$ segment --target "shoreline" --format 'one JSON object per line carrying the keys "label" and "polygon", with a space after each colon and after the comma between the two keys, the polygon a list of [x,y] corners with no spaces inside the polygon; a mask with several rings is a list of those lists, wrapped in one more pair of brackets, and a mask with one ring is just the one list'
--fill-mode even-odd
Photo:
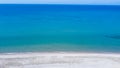
{"label": "shoreline", "polygon": [[83,52],[85,53],[81,52],[26,52],[24,53],[0,53],[0,59],[13,58],[24,58],[35,57],[39,57],[43,56],[50,57],[54,56],[59,57],[59,56],[63,57],[67,56],[80,57],[109,57],[120,58],[120,54],[118,53],[89,53]]}
{"label": "shoreline", "polygon": [[67,52],[51,52],[53,53],[47,52],[38,52],[34,53],[14,53],[4,54],[0,54],[0,66],[1,66],[0,68],[21,68],[22,65],[22,68],[91,68],[89,67],[94,68],[120,68],[120,54],[113,54],[97,53],[83,53]]}

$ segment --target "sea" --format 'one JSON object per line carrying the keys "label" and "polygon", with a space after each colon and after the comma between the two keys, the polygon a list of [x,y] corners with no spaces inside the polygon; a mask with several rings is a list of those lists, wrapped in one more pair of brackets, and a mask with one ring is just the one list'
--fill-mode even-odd
{"label": "sea", "polygon": [[93,52],[116,53],[120,53],[120,5],[76,5],[56,4],[0,4],[0,53],[4,53],[33,52]]}

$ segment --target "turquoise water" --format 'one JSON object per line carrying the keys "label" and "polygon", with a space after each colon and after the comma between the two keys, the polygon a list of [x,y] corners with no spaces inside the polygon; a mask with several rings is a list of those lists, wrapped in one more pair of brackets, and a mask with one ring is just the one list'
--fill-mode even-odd
{"label": "turquoise water", "polygon": [[88,52],[120,52],[120,6],[110,6],[90,5],[92,6],[86,5],[33,5],[27,4],[29,5],[23,5],[21,4],[17,5],[1,4],[0,7],[0,51],[1,53],[8,52],[42,52],[59,51]]}

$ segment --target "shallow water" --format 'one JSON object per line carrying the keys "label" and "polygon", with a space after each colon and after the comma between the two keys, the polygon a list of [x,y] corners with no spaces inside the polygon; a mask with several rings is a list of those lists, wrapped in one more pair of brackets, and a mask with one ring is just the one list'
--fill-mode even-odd
{"label": "shallow water", "polygon": [[4,5],[0,5],[0,52],[38,52],[59,51],[63,51],[92,52],[120,52],[120,6],[101,6],[93,5],[95,6],[83,5],[29,5],[31,4],[25,5],[14,5],[2,4]]}

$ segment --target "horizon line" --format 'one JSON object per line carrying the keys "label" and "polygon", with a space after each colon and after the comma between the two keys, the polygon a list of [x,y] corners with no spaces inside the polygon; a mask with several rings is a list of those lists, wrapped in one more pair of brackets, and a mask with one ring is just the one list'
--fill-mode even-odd
{"label": "horizon line", "polygon": [[0,3],[0,5],[3,4],[15,5],[13,4],[18,5],[16,4],[21,5],[19,4],[24,5],[28,5],[26,4],[31,5],[101,5],[105,6],[109,5],[107,6],[111,5],[115,6],[113,5],[118,6],[120,6],[120,4],[52,4],[42,3],[44,4],[38,3]]}

